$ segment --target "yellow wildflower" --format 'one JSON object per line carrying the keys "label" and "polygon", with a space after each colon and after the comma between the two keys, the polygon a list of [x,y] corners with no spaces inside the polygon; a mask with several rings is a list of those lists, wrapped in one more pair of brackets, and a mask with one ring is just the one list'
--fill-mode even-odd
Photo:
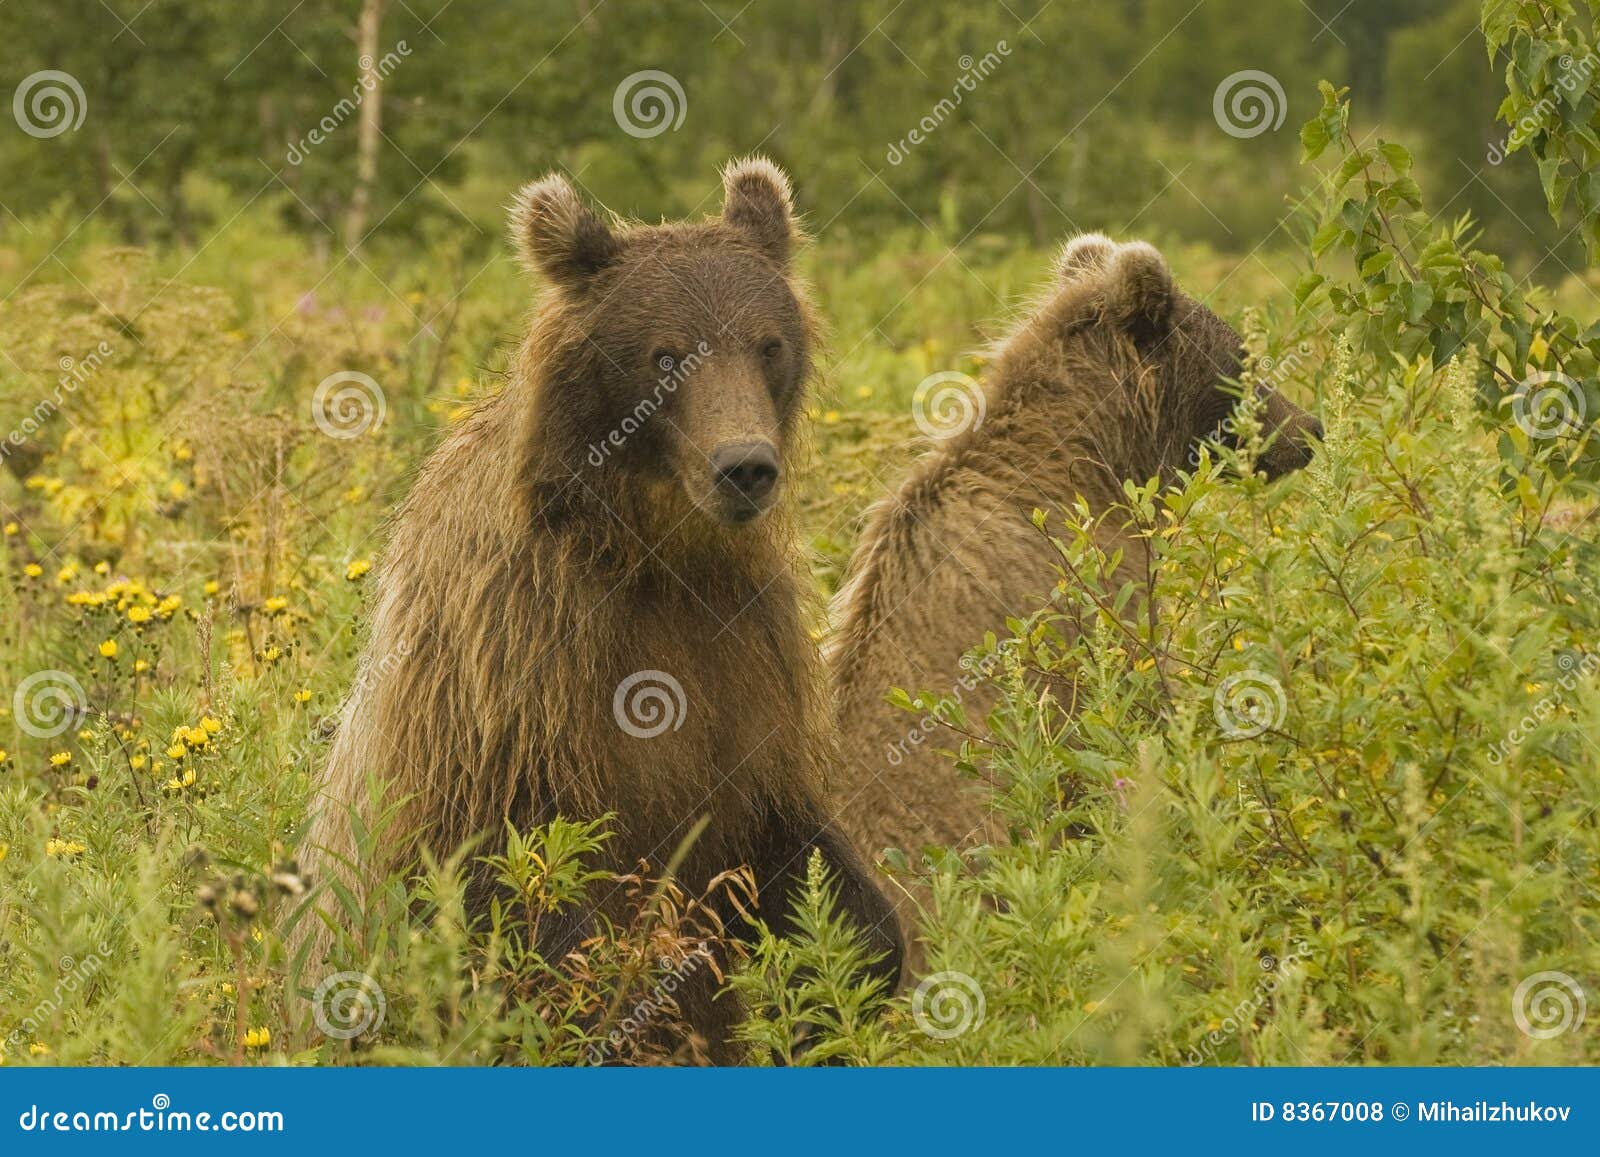
{"label": "yellow wildflower", "polygon": [[221,730],[222,726],[221,722],[213,717],[206,715],[200,721],[200,726],[207,734],[216,734]]}
{"label": "yellow wildflower", "polygon": [[24,574],[30,578],[36,578],[41,576],[43,572],[41,565],[30,563],[24,566]]}
{"label": "yellow wildflower", "polygon": [[118,643],[113,639],[107,639],[100,644],[98,649],[101,656],[107,659],[113,659],[117,656],[118,650]]}
{"label": "yellow wildflower", "polygon": [[72,753],[65,751],[51,754],[49,761],[53,767],[61,767],[69,764],[72,760]]}
{"label": "yellow wildflower", "polygon": [[214,596],[219,592],[220,586],[216,580],[207,580],[203,587],[203,592],[206,597],[210,597]]}
{"label": "yellow wildflower", "polygon": [[75,564],[67,564],[58,571],[57,578],[57,582],[63,584],[73,581],[77,576],[77,568]]}
{"label": "yellow wildflower", "polygon": [[134,667],[135,674],[147,672],[150,663],[143,659],[135,660]]}
{"label": "yellow wildflower", "polygon": [[351,562],[347,567],[345,576],[348,581],[356,581],[370,571],[372,563],[367,559],[359,559]]}
{"label": "yellow wildflower", "polygon": [[152,613],[148,606],[136,605],[128,608],[127,613],[128,620],[136,625],[141,625],[151,621]]}
{"label": "yellow wildflower", "polygon": [[18,534],[20,530],[19,524],[14,521],[8,521],[4,526],[4,534],[7,536],[14,536]]}
{"label": "yellow wildflower", "polygon": [[265,1048],[271,1044],[270,1030],[264,1026],[248,1030],[244,1040],[245,1047],[251,1049],[258,1049]]}
{"label": "yellow wildflower", "polygon": [[263,611],[270,615],[280,613],[286,609],[288,601],[284,596],[274,596],[265,600],[263,604]]}
{"label": "yellow wildflower", "polygon": [[50,1056],[52,1051],[49,1046],[39,1041],[33,1041],[29,1047],[29,1053],[33,1056]]}
{"label": "yellow wildflower", "polygon": [[45,849],[47,857],[71,857],[83,853],[86,849],[86,845],[78,841],[52,838],[47,841]]}
{"label": "yellow wildflower", "polygon": [[168,757],[174,760],[182,760],[187,753],[187,750],[181,742],[175,742],[165,750]]}
{"label": "yellow wildflower", "polygon": [[263,662],[270,664],[275,662],[282,657],[282,651],[278,646],[274,645],[266,648],[261,652],[261,658]]}
{"label": "yellow wildflower", "polygon": [[294,693],[293,699],[297,703],[303,704],[309,702],[313,696],[309,689],[302,688]]}

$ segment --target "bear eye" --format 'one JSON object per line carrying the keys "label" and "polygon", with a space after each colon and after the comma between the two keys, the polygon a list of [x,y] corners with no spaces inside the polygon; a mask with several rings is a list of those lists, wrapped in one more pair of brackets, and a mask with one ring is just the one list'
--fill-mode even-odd
{"label": "bear eye", "polygon": [[676,368],[680,360],[672,350],[664,347],[659,347],[650,354],[650,361],[655,368],[664,373],[670,373]]}
{"label": "bear eye", "polygon": [[783,344],[782,339],[774,337],[769,339],[762,344],[760,352],[763,359],[767,361],[774,361],[780,357],[783,351]]}

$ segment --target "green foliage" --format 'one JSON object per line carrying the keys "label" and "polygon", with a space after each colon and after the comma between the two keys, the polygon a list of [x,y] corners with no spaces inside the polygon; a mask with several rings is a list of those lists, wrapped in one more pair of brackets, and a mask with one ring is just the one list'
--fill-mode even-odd
{"label": "green foliage", "polygon": [[[1273,228],[1296,181],[1289,131],[1237,139],[1218,130],[1212,106],[1220,82],[1241,71],[1267,72],[1281,85],[1285,124],[1304,119],[1314,98],[1296,77],[1346,77],[1370,111],[1398,121],[1423,102],[1429,133],[1472,144],[1431,158],[1445,180],[1460,181],[1459,156],[1477,165],[1490,108],[1461,100],[1455,57],[1475,0],[1401,0],[1355,5],[1333,0],[1150,0],[1135,6],[1019,0],[1004,4],[831,0],[803,5],[723,0],[658,7],[573,0],[411,0],[383,5],[375,54],[383,65],[382,120],[367,228],[368,248],[406,247],[464,233],[476,257],[492,250],[507,186],[559,165],[621,212],[676,215],[702,206],[700,179],[731,155],[762,148],[790,167],[817,222],[864,239],[910,227],[946,245],[981,236],[1023,235],[1042,248],[1068,230],[1137,227],[1246,250]],[[65,71],[81,85],[85,115],[80,128],[47,138],[0,133],[0,161],[7,175],[0,229],[57,206],[71,229],[89,222],[132,243],[208,244],[231,229],[239,203],[265,208],[328,253],[340,251],[356,184],[361,2],[250,9],[216,0],[63,0],[42,10],[0,5],[0,36],[8,46],[5,92],[39,70]],[[682,123],[639,138],[618,127],[613,100],[629,76],[666,71],[681,90]],[[1515,227],[1505,237],[1525,253],[1550,240]],[[1499,206],[1474,188],[1466,195],[1485,211]]]}
{"label": "green foliage", "polygon": [[1540,288],[1517,278],[1498,256],[1475,248],[1472,224],[1465,218],[1439,225],[1424,208],[1422,192],[1411,175],[1411,153],[1401,145],[1380,139],[1361,144],[1351,133],[1349,107],[1342,93],[1323,81],[1323,108],[1300,133],[1306,161],[1315,161],[1331,148],[1339,163],[1321,182],[1322,202],[1313,208],[1312,256],[1325,264],[1335,255],[1349,259],[1354,275],[1342,278],[1313,269],[1295,287],[1303,319],[1317,325],[1325,302],[1376,373],[1390,373],[1394,364],[1425,356],[1435,368],[1458,359],[1472,368],[1476,393],[1485,400],[1490,426],[1501,432],[1502,453],[1511,469],[1530,454],[1593,477],[1600,468],[1600,447],[1592,441],[1586,416],[1600,414],[1600,328],[1561,311]]}
{"label": "green foliage", "polygon": [[729,991],[740,996],[750,1016],[739,1028],[739,1038],[757,1047],[755,1058],[769,1057],[779,1064],[881,1063],[884,1054],[872,1025],[887,988],[882,979],[862,979],[865,968],[879,961],[861,943],[859,932],[840,916],[836,892],[820,852],[813,850],[803,886],[792,899],[793,929],[789,939],[779,939],[758,922],[756,928],[757,940],[748,967],[732,977]]}
{"label": "green foliage", "polygon": [[[1600,760],[1590,739],[1600,722],[1600,653],[1594,652],[1597,546],[1574,521],[1594,506],[1594,489],[1533,459],[1508,493],[1494,444],[1473,429],[1470,370],[1416,361],[1374,381],[1341,342],[1319,373],[1328,441],[1306,474],[1274,485],[1248,473],[1254,447],[1221,451],[1173,489],[1131,485],[1125,512],[1154,554],[1147,577],[1118,586],[1086,513],[1048,522],[1066,578],[1051,604],[976,664],[1009,694],[964,753],[999,788],[993,802],[1010,829],[1005,843],[937,859],[922,928],[929,947],[925,978],[850,1054],[915,1063],[1407,1063],[1594,1063],[1594,1036],[1573,1030],[1539,1040],[1517,1026],[1542,1027],[1519,984],[1539,972],[1562,972],[1578,985],[1600,971],[1600,924],[1585,901],[1600,854]],[[946,707],[952,727],[974,725]]]}
{"label": "green foliage", "polygon": [[1570,194],[1576,202],[1579,228],[1592,259],[1600,255],[1600,164],[1600,103],[1594,78],[1600,70],[1600,54],[1593,37],[1593,10],[1586,0],[1484,0],[1481,22],[1490,62],[1503,58],[1506,93],[1498,117],[1511,128],[1504,152],[1512,153],[1524,148],[1534,153],[1550,214],[1559,219]]}

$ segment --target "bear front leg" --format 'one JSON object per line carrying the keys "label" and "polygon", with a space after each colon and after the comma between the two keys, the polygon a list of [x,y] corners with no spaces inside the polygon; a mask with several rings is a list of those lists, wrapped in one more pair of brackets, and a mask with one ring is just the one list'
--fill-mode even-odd
{"label": "bear front leg", "polygon": [[884,979],[890,994],[899,986],[906,949],[895,910],[843,834],[817,812],[802,815],[770,814],[753,866],[759,889],[757,911],[762,921],[778,935],[788,935],[792,929],[792,902],[795,891],[804,885],[806,868],[813,850],[820,850],[838,897],[839,907],[858,929],[870,954],[882,957],[869,967],[868,975]]}

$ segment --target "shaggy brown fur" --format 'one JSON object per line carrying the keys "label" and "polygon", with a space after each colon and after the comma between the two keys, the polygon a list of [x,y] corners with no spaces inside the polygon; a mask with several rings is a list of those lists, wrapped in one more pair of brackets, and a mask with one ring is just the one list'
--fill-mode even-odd
{"label": "shaggy brown fur", "polygon": [[[999,837],[989,826],[983,795],[936,752],[951,742],[919,731],[916,717],[885,702],[890,687],[960,696],[971,718],[982,719],[993,703],[959,661],[990,629],[1003,636],[1007,616],[1024,617],[1037,610],[1059,577],[1059,558],[1030,520],[1034,509],[1061,510],[1081,494],[1096,513],[1123,501],[1122,480],[1173,476],[1199,439],[1216,432],[1235,402],[1219,379],[1241,371],[1239,335],[1209,310],[1176,289],[1160,253],[1141,243],[1117,246],[1097,234],[1070,241],[1061,255],[1051,298],[1003,345],[986,384],[985,415],[979,425],[951,438],[920,462],[896,495],[873,508],[834,610],[835,634],[828,649],[845,757],[831,806],[865,857],[895,846],[914,856],[924,845],[952,846]],[[1260,465],[1272,474],[1295,469],[1309,459],[1308,435],[1321,435],[1315,420],[1274,393],[1266,397],[1265,418],[1278,435]],[[1141,542],[1109,526],[1100,537],[1104,550],[1125,549],[1124,571],[1138,573],[1143,559]]]}
{"label": "shaggy brown fur", "polygon": [[[528,185],[511,208],[511,232],[520,256],[550,282],[503,392],[452,431],[422,470],[400,512],[381,571],[368,653],[369,682],[346,717],[321,778],[321,799],[305,843],[313,867],[349,878],[352,812],[370,824],[367,781],[380,776],[387,800],[405,800],[375,873],[411,865],[424,846],[442,854],[475,837],[497,838],[507,818],[522,829],[558,814],[582,820],[615,813],[609,867],[625,871],[644,858],[658,870],[703,815],[712,821],[678,871],[692,895],[725,869],[751,864],[761,889],[760,916],[782,928],[790,885],[815,846],[842,877],[843,900],[898,971],[898,940],[885,903],[844,841],[822,820],[821,779],[836,755],[819,657],[802,623],[802,591],[780,477],[796,442],[815,327],[789,263],[797,239],[786,176],[762,159],[728,167],[722,217],[697,224],[649,226],[602,222],[559,176]],[[729,1059],[730,999],[714,1002],[708,969],[704,985],[680,995],[689,1020],[719,1059]],[[559,954],[592,928],[595,912],[583,912],[543,937],[545,954]],[[328,946],[325,934],[309,947],[309,984]]]}

